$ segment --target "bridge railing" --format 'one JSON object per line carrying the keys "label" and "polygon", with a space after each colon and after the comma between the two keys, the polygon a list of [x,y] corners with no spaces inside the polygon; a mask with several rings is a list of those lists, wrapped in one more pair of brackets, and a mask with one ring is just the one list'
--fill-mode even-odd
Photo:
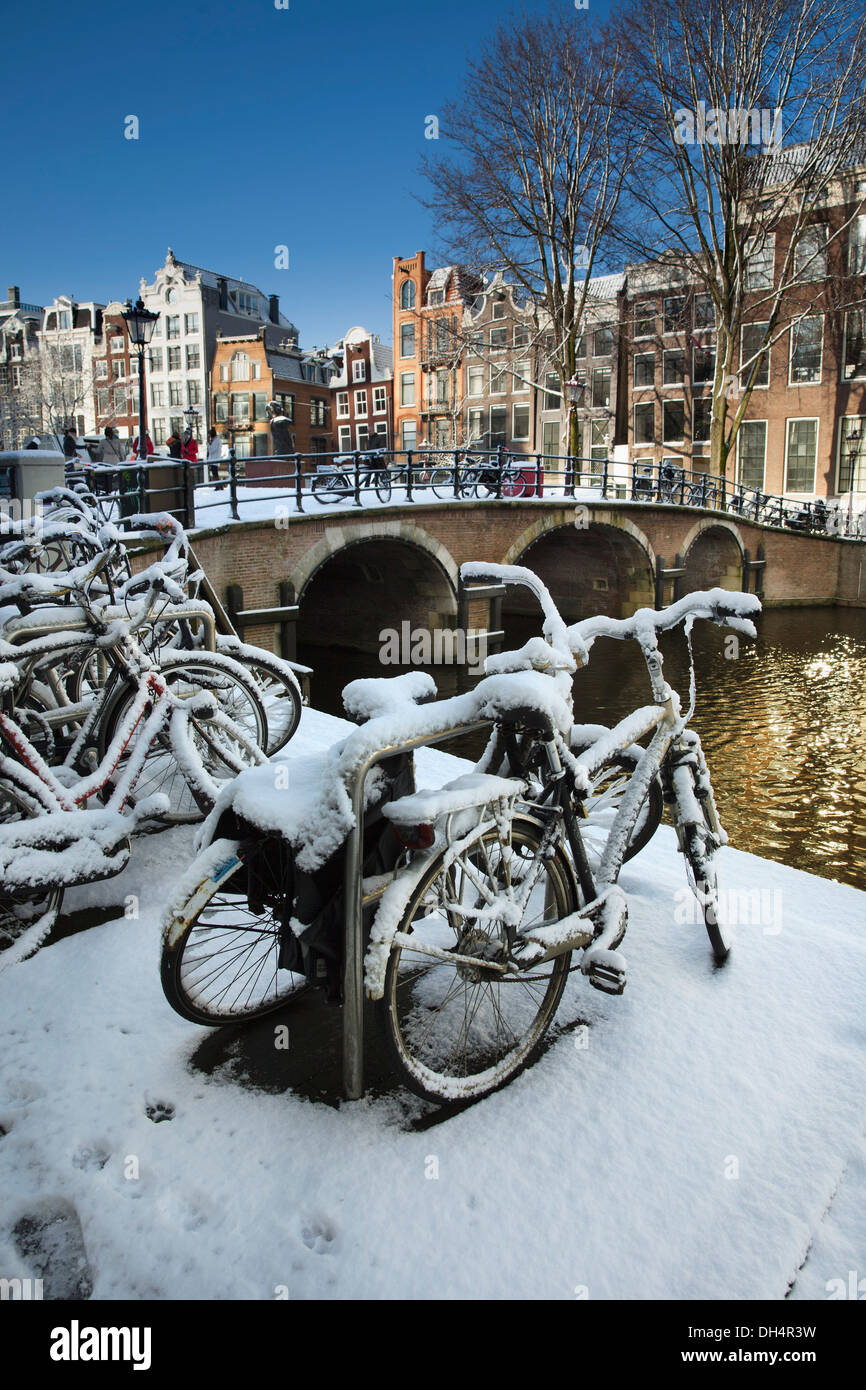
{"label": "bridge railing", "polygon": [[145,465],[135,460],[119,467],[84,467],[68,472],[69,483],[82,483],[97,496],[105,516],[115,518],[144,511],[169,510],[187,526],[217,524],[223,519],[255,520],[266,504],[279,506],[287,515],[315,512],[340,504],[361,508],[378,504],[532,498],[583,501],[607,500],[637,504],[686,506],[725,513],[773,527],[807,533],[864,539],[866,518],[844,502],[805,501],[776,495],[706,472],[667,462],[655,464],[583,457],[515,454],[501,447],[490,450],[433,449],[364,451],[260,456],[240,459],[231,450],[224,460],[195,462],[151,457]]}

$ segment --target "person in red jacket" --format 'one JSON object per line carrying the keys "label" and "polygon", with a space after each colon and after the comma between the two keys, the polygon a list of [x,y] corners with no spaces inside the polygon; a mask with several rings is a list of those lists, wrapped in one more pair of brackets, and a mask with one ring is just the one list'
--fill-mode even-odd
{"label": "person in red jacket", "polygon": [[181,454],[182,457],[194,463],[198,461],[198,445],[197,440],[193,437],[191,429],[187,428],[184,432]]}
{"label": "person in red jacket", "polygon": [[[154,453],[154,446],[148,431],[145,431],[145,457],[148,457]],[[130,457],[136,460],[139,456],[139,439],[137,435],[133,441],[132,450]]]}

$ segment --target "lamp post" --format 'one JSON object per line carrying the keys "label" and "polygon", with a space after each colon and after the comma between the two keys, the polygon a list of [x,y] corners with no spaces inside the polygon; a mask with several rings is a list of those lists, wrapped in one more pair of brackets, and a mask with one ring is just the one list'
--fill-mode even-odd
{"label": "lamp post", "polygon": [[142,464],[146,458],[146,427],[145,374],[144,363],[145,351],[151,340],[159,313],[148,310],[139,296],[135,307],[128,299],[122,315],[127,327],[131,343],[135,346],[138,354],[139,376],[139,460]]}
{"label": "lamp post", "polygon": [[848,449],[850,475],[849,496],[849,510],[848,527],[849,533],[853,534],[853,502],[855,475],[855,469],[859,453],[859,446],[862,432],[860,428],[855,426],[846,434],[845,439]]}
{"label": "lamp post", "polygon": [[[572,421],[572,415],[583,401],[587,387],[587,381],[579,377],[577,369],[572,377],[565,385],[565,392],[568,402],[567,427],[567,446],[570,453]],[[572,473],[572,479],[568,492],[573,495],[574,487],[574,478]]]}

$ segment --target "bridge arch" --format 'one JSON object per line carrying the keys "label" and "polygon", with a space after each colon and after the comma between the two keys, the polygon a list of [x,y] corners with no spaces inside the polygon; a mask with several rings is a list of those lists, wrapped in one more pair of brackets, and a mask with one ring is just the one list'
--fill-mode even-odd
{"label": "bridge arch", "polygon": [[708,588],[717,587],[735,591],[742,590],[745,558],[742,537],[734,524],[725,520],[704,517],[691,528],[683,542],[683,563],[687,572],[678,579],[677,594],[682,595]]}
{"label": "bridge arch", "polygon": [[299,604],[305,591],[319,570],[334,556],[350,546],[383,540],[397,540],[426,552],[447,577],[456,600],[459,575],[458,566],[444,545],[422,527],[410,521],[391,520],[340,524],[328,526],[322,539],[312,545],[294,567],[290,576]]}
{"label": "bridge arch", "polygon": [[[606,509],[587,511],[581,508],[539,520],[523,531],[507,552],[506,563],[522,563],[537,573],[546,583],[566,620],[571,621],[597,614],[618,617],[630,616],[639,607],[652,607],[654,602],[654,554],[647,537],[627,518],[616,518]],[[522,599],[509,597],[508,611],[524,611],[526,606]]]}

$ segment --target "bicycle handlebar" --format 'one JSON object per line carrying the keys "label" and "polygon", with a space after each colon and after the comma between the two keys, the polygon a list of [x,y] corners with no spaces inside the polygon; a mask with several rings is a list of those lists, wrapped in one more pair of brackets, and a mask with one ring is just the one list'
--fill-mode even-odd
{"label": "bicycle handlebar", "polygon": [[578,642],[588,650],[599,635],[621,640],[633,639],[643,643],[648,636],[654,642],[659,632],[672,629],[680,623],[700,618],[733,628],[751,637],[757,636],[755,627],[748,614],[757,615],[761,610],[761,603],[757,596],[715,588],[707,591],[698,591],[688,595],[662,610],[640,609],[628,619],[619,620],[598,616],[582,620],[570,627],[567,634],[569,642]]}

